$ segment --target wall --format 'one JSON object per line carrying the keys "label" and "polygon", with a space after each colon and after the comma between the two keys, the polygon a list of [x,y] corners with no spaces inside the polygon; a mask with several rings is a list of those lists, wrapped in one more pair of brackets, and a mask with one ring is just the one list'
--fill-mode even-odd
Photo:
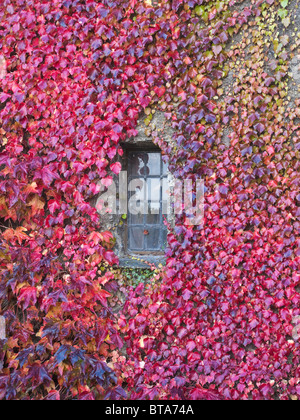
{"label": "wall", "polygon": [[[115,239],[115,244],[114,251],[119,258],[121,267],[141,268],[145,268],[149,267],[149,263],[155,265],[164,264],[165,260],[165,256],[152,256],[142,257],[134,253],[127,254],[125,247],[125,230],[126,220],[122,218],[122,214],[101,214],[101,229],[106,230],[113,231]],[[158,147],[155,143],[157,136],[166,143],[171,145],[173,131],[171,125],[166,119],[163,112],[154,111],[151,117],[144,115],[140,117],[137,128],[138,133],[136,137],[127,139],[123,146],[124,149],[131,146],[146,148]],[[119,176],[113,176],[117,190],[117,200],[116,204],[118,213],[119,205]],[[168,175],[168,180],[170,191],[172,191],[174,184],[174,179],[169,170]],[[168,221],[172,226],[175,222],[175,218],[170,205]],[[123,169],[126,168],[126,160],[121,158],[119,160]],[[103,199],[101,195],[95,200],[94,205],[99,206],[99,200]]]}

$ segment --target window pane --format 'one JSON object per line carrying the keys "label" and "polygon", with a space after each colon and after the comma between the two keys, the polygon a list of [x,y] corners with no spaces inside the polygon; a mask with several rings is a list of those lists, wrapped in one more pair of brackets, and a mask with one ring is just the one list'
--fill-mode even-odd
{"label": "window pane", "polygon": [[139,213],[143,214],[147,214],[147,210],[146,189],[146,184],[144,179],[142,178],[136,178],[131,181],[130,181],[128,189],[128,198],[129,196],[128,208],[129,214],[134,215],[138,215]]}
{"label": "window pane", "polygon": [[169,207],[166,203],[169,201],[168,190],[169,186],[167,176],[167,164],[162,162],[161,153],[152,151],[138,151],[129,153],[128,169],[129,181],[128,208],[129,206],[128,223],[128,249],[137,253],[148,251],[149,253],[162,251],[166,248],[167,238],[167,228],[163,222],[168,213]]}
{"label": "window pane", "polygon": [[161,182],[160,178],[153,178],[147,180],[148,188],[148,200],[152,202],[159,202],[161,199]]}
{"label": "window pane", "polygon": [[146,156],[146,175],[150,175],[157,176],[161,175],[161,154],[159,153],[147,153]]}
{"label": "window pane", "polygon": [[145,169],[144,159],[145,153],[139,152],[133,152],[135,153],[130,153],[129,156],[128,167],[129,175],[134,176],[140,175],[144,175],[144,167]]}
{"label": "window pane", "polygon": [[154,227],[156,228],[150,228],[148,235],[146,236],[147,250],[157,250],[157,251],[161,250],[160,236],[161,230],[158,226],[158,228]]}
{"label": "window pane", "polygon": [[148,213],[146,217],[146,223],[149,224],[154,224],[159,225],[161,222],[161,207],[160,203],[156,203],[152,202],[153,203],[149,203],[148,208]]}
{"label": "window pane", "polygon": [[133,214],[129,212],[129,224],[132,225],[143,225],[144,223],[144,215],[141,211],[137,214]]}
{"label": "window pane", "polygon": [[129,231],[129,248],[132,250],[138,250],[140,251],[144,249],[144,240],[145,236],[144,231],[142,227],[138,228],[130,228]]}
{"label": "window pane", "polygon": [[128,190],[129,198],[132,198],[134,195],[137,201],[146,199],[145,192],[145,188],[146,184],[143,178],[136,178],[130,181]]}

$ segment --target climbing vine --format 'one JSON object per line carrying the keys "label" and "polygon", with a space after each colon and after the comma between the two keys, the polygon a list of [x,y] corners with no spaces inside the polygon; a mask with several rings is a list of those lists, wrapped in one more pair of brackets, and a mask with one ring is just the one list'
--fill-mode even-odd
{"label": "climbing vine", "polygon": [[[155,399],[297,399],[300,394],[299,373],[299,344],[294,332],[294,321],[300,316],[299,271],[299,96],[297,90],[297,58],[300,35],[296,32],[298,1],[260,0],[245,1],[165,0],[153,3],[134,0],[55,0],[50,2],[26,0],[3,0],[0,6],[0,37],[1,59],[6,67],[0,78],[0,310],[7,323],[7,340],[1,341],[0,354],[3,364],[0,380],[0,399]],[[108,187],[121,168],[118,158],[123,152],[120,143],[136,135],[138,118],[145,114],[147,132],[161,148],[175,178],[205,181],[205,215],[201,225],[191,226],[185,214],[178,216],[174,230],[168,237],[167,265],[152,284],[130,289],[122,313],[116,312],[119,284],[114,271],[118,261],[113,251],[113,232],[104,231],[99,217],[91,202],[102,186]],[[155,109],[162,110],[175,133],[168,144],[151,124]]]}
{"label": "climbing vine", "polygon": [[166,58],[159,80],[162,95],[159,103],[175,130],[173,145],[161,143],[175,177],[196,179],[200,175],[205,181],[205,216],[201,226],[190,226],[185,216],[178,218],[174,233],[169,235],[168,263],[160,285],[138,290],[129,296],[126,315],[128,322],[124,328],[131,368],[126,374],[132,398],[191,399],[297,399],[299,395],[299,345],[295,327],[299,314],[299,107],[295,70],[288,66],[299,50],[299,39],[294,25],[299,3],[294,1],[289,10],[288,2],[260,1],[244,7],[244,2],[173,2],[164,3],[162,16],[174,25],[171,30],[167,29],[159,41],[160,59]]}

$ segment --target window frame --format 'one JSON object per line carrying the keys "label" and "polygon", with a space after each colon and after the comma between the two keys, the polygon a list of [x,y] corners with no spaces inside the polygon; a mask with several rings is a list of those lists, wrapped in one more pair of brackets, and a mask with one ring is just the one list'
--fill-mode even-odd
{"label": "window frame", "polygon": [[[124,226],[124,250],[125,254],[129,257],[145,257],[146,261],[148,257],[165,257],[165,249],[157,250],[142,250],[144,251],[133,250],[129,248],[129,230],[132,225],[129,224],[129,217],[130,219],[129,209],[128,209],[126,222]],[[137,145],[130,145],[124,148],[124,154],[123,158],[126,164],[124,165],[127,173],[127,184],[128,186],[130,181],[129,170],[129,159],[131,153],[159,153],[161,156],[161,164],[163,165],[161,149],[156,146],[152,143],[153,144]],[[131,179],[145,179],[143,180],[152,179],[164,179],[168,180],[168,173],[164,177],[163,171],[161,166],[161,171],[160,175],[154,176],[135,176]],[[163,198],[162,185],[161,187],[160,206],[160,210],[163,210]],[[163,221],[163,214],[161,214],[162,222],[158,225],[153,225],[153,227],[162,227]],[[163,241],[160,236],[161,246],[164,246]],[[149,228],[152,226],[148,224]],[[145,226],[145,221],[143,225]],[[133,223],[133,227],[135,226]],[[165,245],[167,246],[167,242]],[[128,199],[129,202],[129,196]]]}

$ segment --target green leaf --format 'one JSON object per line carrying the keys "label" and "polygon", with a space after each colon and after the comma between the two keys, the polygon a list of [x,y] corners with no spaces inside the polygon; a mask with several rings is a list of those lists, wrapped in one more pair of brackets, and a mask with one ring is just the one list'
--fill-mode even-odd
{"label": "green leaf", "polygon": [[288,6],[289,0],[282,0],[280,3],[283,8],[286,8]]}
{"label": "green leaf", "polygon": [[198,16],[202,16],[203,15],[205,11],[205,7],[203,6],[196,6],[194,10],[195,10],[195,12]]}
{"label": "green leaf", "polygon": [[283,19],[287,16],[288,12],[286,9],[279,9],[278,13],[281,18]]}

